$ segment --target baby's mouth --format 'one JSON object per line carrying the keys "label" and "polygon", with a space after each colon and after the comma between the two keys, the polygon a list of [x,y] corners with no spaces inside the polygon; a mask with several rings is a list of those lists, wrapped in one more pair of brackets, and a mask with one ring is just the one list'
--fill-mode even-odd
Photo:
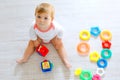
{"label": "baby's mouth", "polygon": [[46,28],[46,25],[44,24],[40,24],[38,25],[42,28]]}
{"label": "baby's mouth", "polygon": [[40,23],[39,26],[43,26],[45,25]]}

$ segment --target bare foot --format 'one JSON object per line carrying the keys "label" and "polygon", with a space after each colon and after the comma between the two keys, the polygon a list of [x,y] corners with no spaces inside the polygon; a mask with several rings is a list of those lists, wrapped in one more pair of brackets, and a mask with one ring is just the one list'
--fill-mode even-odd
{"label": "bare foot", "polygon": [[27,60],[23,58],[21,58],[15,61],[20,64],[23,63],[27,62]]}
{"label": "bare foot", "polygon": [[71,64],[67,63],[67,64],[64,65],[69,69],[72,67]]}
{"label": "bare foot", "polygon": [[69,69],[72,67],[70,63],[68,61],[64,61],[65,66]]}

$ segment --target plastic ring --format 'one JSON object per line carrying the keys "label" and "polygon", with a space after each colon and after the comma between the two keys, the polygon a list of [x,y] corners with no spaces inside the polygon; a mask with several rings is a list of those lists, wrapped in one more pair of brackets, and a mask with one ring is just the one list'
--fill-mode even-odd
{"label": "plastic ring", "polygon": [[100,31],[99,27],[91,27],[90,33],[92,33],[90,34],[96,37],[100,34],[101,30]]}
{"label": "plastic ring", "polygon": [[91,53],[90,54],[90,60],[94,62],[97,62],[100,57],[99,53],[95,51]]}
{"label": "plastic ring", "polygon": [[102,77],[105,73],[104,69],[102,68],[97,68],[96,74],[100,75]]}
{"label": "plastic ring", "polygon": [[102,44],[102,48],[105,48],[110,49],[111,45],[111,42],[107,41],[103,41]]}
{"label": "plastic ring", "polygon": [[98,67],[101,68],[106,68],[107,66],[107,61],[104,59],[99,59],[97,62]]}
{"label": "plastic ring", "polygon": [[111,40],[112,36],[111,32],[108,30],[104,30],[100,33],[100,37],[103,41],[106,40]]}
{"label": "plastic ring", "polygon": [[83,80],[91,80],[92,79],[92,75],[91,71],[87,70],[86,70],[82,71],[82,72],[80,76],[80,79]]}
{"label": "plastic ring", "polygon": [[87,30],[83,30],[79,33],[80,39],[85,40],[89,40],[90,38],[90,32]]}
{"label": "plastic ring", "polygon": [[81,68],[77,68],[75,71],[75,75],[78,76],[81,74],[82,70]]}
{"label": "plastic ring", "polygon": [[101,79],[100,75],[97,74],[93,75],[93,76],[92,80],[101,80]]}
{"label": "plastic ring", "polygon": [[82,55],[84,55],[88,54],[88,53],[90,49],[90,48],[89,44],[85,43],[86,42],[82,42],[80,43],[79,43],[77,47],[77,51]]}
{"label": "plastic ring", "polygon": [[107,49],[103,49],[101,52],[101,56],[106,59],[107,59],[111,58],[112,54],[111,50]]}

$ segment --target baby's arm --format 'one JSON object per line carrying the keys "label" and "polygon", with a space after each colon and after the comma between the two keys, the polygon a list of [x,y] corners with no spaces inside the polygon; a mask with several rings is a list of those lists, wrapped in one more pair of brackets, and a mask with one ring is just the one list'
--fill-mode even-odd
{"label": "baby's arm", "polygon": [[64,29],[60,24],[55,21],[54,22],[57,32],[57,37],[60,39],[62,39],[64,31]]}
{"label": "baby's arm", "polygon": [[32,26],[29,31],[30,39],[31,40],[35,41],[36,39],[37,41],[37,34],[36,34],[33,26]]}
{"label": "baby's arm", "polygon": [[30,41],[31,39],[34,43],[35,48],[36,47],[41,43],[41,39],[39,38],[35,32],[34,28],[32,27],[31,27],[29,32],[30,34]]}

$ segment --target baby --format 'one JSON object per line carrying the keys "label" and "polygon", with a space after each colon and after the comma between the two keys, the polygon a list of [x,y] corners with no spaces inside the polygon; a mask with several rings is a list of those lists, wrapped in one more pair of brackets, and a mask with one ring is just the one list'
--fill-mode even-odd
{"label": "baby", "polygon": [[47,3],[42,3],[38,5],[35,10],[35,21],[30,29],[30,40],[26,49],[24,53],[23,57],[17,60],[17,63],[22,63],[27,62],[30,56],[34,53],[35,49],[39,44],[46,43],[52,43],[55,48],[57,51],[60,57],[67,68],[70,68],[71,66],[68,60],[67,56],[66,51],[65,49],[62,41],[63,31],[62,27],[56,22],[54,20],[54,8],[51,4]]}

